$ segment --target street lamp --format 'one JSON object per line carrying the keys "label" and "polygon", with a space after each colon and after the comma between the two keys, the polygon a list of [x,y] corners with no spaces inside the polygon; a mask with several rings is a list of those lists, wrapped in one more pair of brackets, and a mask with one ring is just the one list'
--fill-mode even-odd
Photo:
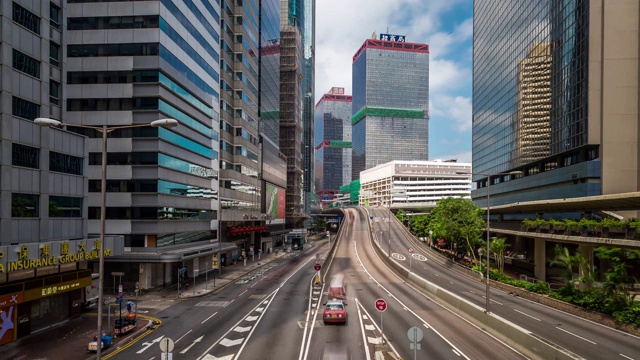
{"label": "street lamp", "polygon": [[486,210],[487,214],[486,229],[486,299],[485,312],[488,313],[490,312],[490,281],[489,283],[490,275],[489,265],[490,257],[490,190],[491,178],[495,176],[508,175],[520,175],[524,173],[521,171],[516,171],[506,172],[491,174],[470,172],[460,171],[456,171],[456,174],[465,175],[478,175],[487,177],[487,201]]}
{"label": "street lamp", "polygon": [[97,359],[101,359],[102,331],[103,283],[104,261],[105,214],[106,212],[106,174],[107,152],[107,134],[115,130],[142,127],[161,127],[170,128],[178,126],[178,121],[174,119],[161,119],[153,121],[150,123],[115,126],[110,126],[106,125],[100,126],[94,126],[65,123],[60,122],[62,121],[46,118],[35,118],[34,123],[44,127],[56,127],[69,126],[92,129],[102,133],[102,152],[101,165],[102,169],[101,190],[100,232],[99,247],[99,274],[98,297],[98,315],[97,330],[98,342],[96,347],[97,351]]}

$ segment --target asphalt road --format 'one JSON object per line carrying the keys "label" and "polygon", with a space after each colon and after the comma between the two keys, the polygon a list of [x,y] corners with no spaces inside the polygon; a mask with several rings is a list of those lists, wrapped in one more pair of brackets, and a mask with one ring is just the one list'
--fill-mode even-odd
{"label": "asphalt road", "polygon": [[[514,296],[499,290],[492,288],[490,298],[490,311],[494,314],[522,327],[548,342],[553,343],[580,357],[588,359],[640,359],[640,348],[637,337],[549,307]],[[483,308],[486,303],[486,288],[484,283],[458,273],[433,261],[419,261],[433,256],[424,244],[416,241],[414,237],[408,236],[407,230],[397,221],[385,222],[390,213],[385,208],[370,208],[368,216],[374,216],[372,224],[378,235],[382,230],[382,249],[388,249],[389,229],[391,230],[391,256],[405,267],[409,268],[409,261],[411,257],[411,268],[416,274],[438,286],[447,289],[462,298]],[[409,247],[415,249],[411,255],[408,251]]]}

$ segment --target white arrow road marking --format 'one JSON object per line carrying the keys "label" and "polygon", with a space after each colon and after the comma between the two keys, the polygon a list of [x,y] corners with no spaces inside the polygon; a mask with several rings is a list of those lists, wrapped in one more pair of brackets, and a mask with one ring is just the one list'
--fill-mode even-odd
{"label": "white arrow road marking", "polygon": [[248,316],[243,320],[250,321],[256,321],[258,318],[258,316]]}
{"label": "white arrow road marking", "polygon": [[247,327],[243,327],[237,326],[234,330],[234,331],[239,332],[245,332],[250,330],[251,328],[251,326]]}
{"label": "white arrow road marking", "polygon": [[206,356],[201,359],[204,360],[232,360],[235,355],[235,354],[228,355],[223,357],[218,357],[207,354]]}
{"label": "white arrow road marking", "polygon": [[380,337],[367,337],[368,342],[374,344],[382,344],[382,338]]}
{"label": "white arrow road marking", "polygon": [[237,340],[232,340],[225,338],[221,341],[220,340],[220,344],[227,347],[235,346],[241,344],[244,340],[244,338],[236,339]]}
{"label": "white arrow road marking", "polygon": [[143,352],[151,346],[156,343],[160,342],[164,337],[164,335],[161,336],[155,339],[151,342],[150,343],[146,342],[145,342],[142,344],[143,348],[136,352],[139,354]]}
{"label": "white arrow road marking", "polygon": [[187,347],[184,350],[180,352],[182,354],[186,353],[192,347],[197,343],[201,341],[203,338],[203,336],[200,336],[200,337],[196,339]]}

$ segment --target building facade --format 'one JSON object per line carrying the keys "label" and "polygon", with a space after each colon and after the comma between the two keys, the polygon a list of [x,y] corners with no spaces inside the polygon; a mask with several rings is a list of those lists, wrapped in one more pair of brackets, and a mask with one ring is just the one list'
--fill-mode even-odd
{"label": "building facade", "polygon": [[211,243],[221,240],[218,231],[219,193],[220,103],[225,104],[224,114],[230,113],[227,104],[220,99],[221,67],[221,9],[218,1],[200,1],[198,6],[191,2],[164,0],[155,3],[127,2],[115,7],[109,2],[92,2],[79,0],[68,2],[66,10],[67,25],[61,45],[67,61],[66,67],[63,121],[69,130],[88,136],[88,234],[98,234],[100,229],[101,133],[71,125],[116,126],[147,123],[160,118],[174,118],[180,125],[173,129],[149,127],[117,130],[109,132],[107,164],[106,234],[124,234],[125,255],[106,263],[105,272],[124,272],[123,284],[125,289],[132,290],[136,284],[143,289],[166,285],[177,280],[178,269],[186,267],[190,275],[210,268],[211,257],[216,252]]}
{"label": "building facade", "polygon": [[353,95],[352,120],[353,127],[352,136],[352,178],[357,179],[362,171],[393,160],[428,160],[428,148],[429,46],[425,44],[367,39],[353,57],[352,73]]}
{"label": "building facade", "polygon": [[[315,6],[316,0],[302,0],[304,16],[302,19],[303,23],[301,27],[302,32],[303,52],[303,58],[302,69],[303,77],[302,82],[303,104],[302,113],[303,135],[303,165],[304,173],[303,177],[304,205],[304,210],[307,215],[318,213],[318,198],[315,196],[316,190],[314,171],[314,157],[315,155],[314,146],[316,142],[314,133],[315,127],[314,123],[315,97]],[[309,219],[307,225],[310,225]]]}
{"label": "building facade", "polygon": [[450,197],[457,197],[470,198],[471,188],[471,172],[472,168],[470,163],[459,163],[455,161],[446,161],[436,160],[434,161],[392,161],[364,171],[360,174],[360,182],[359,205],[364,206],[371,206],[400,207],[404,209],[418,209],[433,208],[438,201]]}
{"label": "building facade", "polygon": [[262,0],[260,10],[260,37],[261,41],[260,54],[260,131],[261,157],[262,203],[262,215],[266,220],[263,226],[267,229],[261,232],[259,248],[264,252],[268,252],[279,246],[284,245],[286,236],[285,221],[285,215],[287,179],[287,165],[286,158],[279,148],[280,134],[280,0]]}
{"label": "building facade", "polygon": [[351,181],[351,116],[352,96],[344,94],[344,88],[334,87],[317,102],[315,110],[315,145],[314,143],[315,157],[314,172],[315,176],[316,194],[320,201],[325,203],[333,198],[333,194],[337,193],[341,186]]}
{"label": "building facade", "polygon": [[[640,187],[640,155],[638,149],[640,141],[638,116],[639,56],[635,46],[628,46],[638,42],[640,23],[638,16],[639,2],[563,1],[542,1],[523,8],[520,4],[486,0],[474,2],[473,129],[473,162],[477,189],[472,192],[472,198],[481,206],[486,205],[487,181],[491,178],[491,205],[534,200],[558,199],[639,191]],[[521,170],[524,176],[490,175]]]}
{"label": "building facade", "polygon": [[106,237],[102,247],[95,237],[88,237],[88,203],[89,145],[84,136],[62,129],[42,128],[33,122],[40,117],[63,120],[66,95],[62,85],[65,81],[66,67],[63,48],[65,44],[66,2],[59,0],[39,2],[17,0],[0,2],[0,21],[3,25],[0,34],[3,59],[0,65],[2,76],[0,92],[0,116],[2,123],[0,130],[0,202],[0,312],[3,321],[0,331],[0,346],[61,322],[79,313],[86,303],[95,299],[96,295],[85,292],[92,284],[92,271],[90,261],[98,258],[101,249],[107,259],[123,253],[122,237]]}

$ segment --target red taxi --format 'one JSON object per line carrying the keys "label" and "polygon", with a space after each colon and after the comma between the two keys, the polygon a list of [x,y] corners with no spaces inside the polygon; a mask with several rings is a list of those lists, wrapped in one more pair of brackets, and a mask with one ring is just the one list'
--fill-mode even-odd
{"label": "red taxi", "polygon": [[347,320],[346,304],[341,300],[337,299],[333,299],[328,301],[325,305],[323,316],[323,321],[325,324],[330,323],[341,323],[346,324]]}

